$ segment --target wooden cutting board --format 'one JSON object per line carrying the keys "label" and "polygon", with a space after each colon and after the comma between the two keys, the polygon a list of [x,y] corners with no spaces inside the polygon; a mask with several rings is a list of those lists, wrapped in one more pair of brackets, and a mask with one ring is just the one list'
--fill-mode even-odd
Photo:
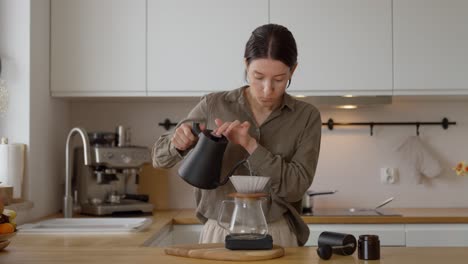
{"label": "wooden cutting board", "polygon": [[169,255],[203,259],[220,260],[242,261],[263,260],[278,258],[284,256],[284,250],[281,246],[274,245],[272,250],[232,250],[226,249],[224,243],[210,243],[208,244],[193,244],[175,245],[165,248],[165,253]]}

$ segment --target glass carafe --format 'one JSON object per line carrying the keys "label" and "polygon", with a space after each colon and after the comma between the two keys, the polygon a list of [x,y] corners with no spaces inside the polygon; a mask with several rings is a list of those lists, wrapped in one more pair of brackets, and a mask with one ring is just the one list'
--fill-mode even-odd
{"label": "glass carafe", "polygon": [[[237,238],[248,239],[260,239],[265,237],[268,232],[268,228],[265,216],[262,207],[262,203],[265,199],[265,194],[244,194],[236,193],[231,196],[234,196],[234,200],[223,200],[218,217],[218,225],[225,229],[232,236],[236,236]],[[233,210],[228,210],[228,205],[232,207],[233,205]],[[229,211],[233,211],[230,215]]]}

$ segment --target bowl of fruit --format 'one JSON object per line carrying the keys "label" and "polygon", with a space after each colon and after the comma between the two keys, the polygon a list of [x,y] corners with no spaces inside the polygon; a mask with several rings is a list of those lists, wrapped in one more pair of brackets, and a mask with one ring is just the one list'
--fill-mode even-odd
{"label": "bowl of fruit", "polygon": [[10,239],[14,236],[16,235],[16,225],[15,220],[16,216],[16,212],[12,210],[8,209],[4,209],[4,206],[2,201],[0,199],[0,250],[2,250],[7,247],[10,243]]}

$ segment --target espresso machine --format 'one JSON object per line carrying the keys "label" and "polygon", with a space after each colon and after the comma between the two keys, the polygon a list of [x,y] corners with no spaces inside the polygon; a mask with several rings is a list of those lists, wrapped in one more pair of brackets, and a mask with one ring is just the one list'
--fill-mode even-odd
{"label": "espresso machine", "polygon": [[148,195],[137,194],[137,190],[139,178],[139,174],[144,163],[151,162],[150,151],[147,147],[133,146],[130,143],[130,137],[129,130],[119,126],[116,133],[108,132],[98,132],[88,133],[90,145],[90,165],[85,165],[83,151],[83,147],[77,147],[74,151],[74,167],[72,184],[74,192],[74,198],[73,211],[77,213],[100,216],[111,215],[148,214],[152,213],[154,206],[148,202]]}

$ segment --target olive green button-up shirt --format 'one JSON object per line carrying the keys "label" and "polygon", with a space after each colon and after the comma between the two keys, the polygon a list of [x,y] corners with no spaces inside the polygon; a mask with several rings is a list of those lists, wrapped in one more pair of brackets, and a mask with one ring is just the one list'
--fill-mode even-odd
{"label": "olive green button-up shirt", "polygon": [[[223,159],[221,176],[225,177],[229,170],[240,160],[247,159],[250,166],[240,166],[234,175],[248,175],[269,176],[270,180],[264,191],[269,194],[264,206],[267,222],[277,221],[282,217],[286,218],[291,229],[297,236],[299,245],[304,245],[309,235],[309,229],[300,216],[302,197],[312,183],[318,160],[321,137],[321,119],[319,111],[312,105],[295,99],[288,94],[284,95],[282,103],[279,108],[275,109],[261,125],[257,127],[252,111],[242,91],[247,87],[242,87],[231,91],[211,93],[205,96],[201,100],[189,114],[188,119],[205,121],[208,129],[216,128],[214,121],[216,117],[226,122],[237,120],[241,122],[247,121],[251,123],[249,134],[257,140],[259,146],[251,155],[241,146],[229,143],[226,149]],[[195,189],[196,209],[197,216],[203,223],[210,219],[218,219],[219,206],[222,200],[229,199],[227,195],[236,191],[229,180],[228,183],[213,190]],[[153,166],[166,168],[171,167],[183,159],[184,155],[177,151],[170,141],[173,131],[160,137],[155,144],[152,151]]]}

